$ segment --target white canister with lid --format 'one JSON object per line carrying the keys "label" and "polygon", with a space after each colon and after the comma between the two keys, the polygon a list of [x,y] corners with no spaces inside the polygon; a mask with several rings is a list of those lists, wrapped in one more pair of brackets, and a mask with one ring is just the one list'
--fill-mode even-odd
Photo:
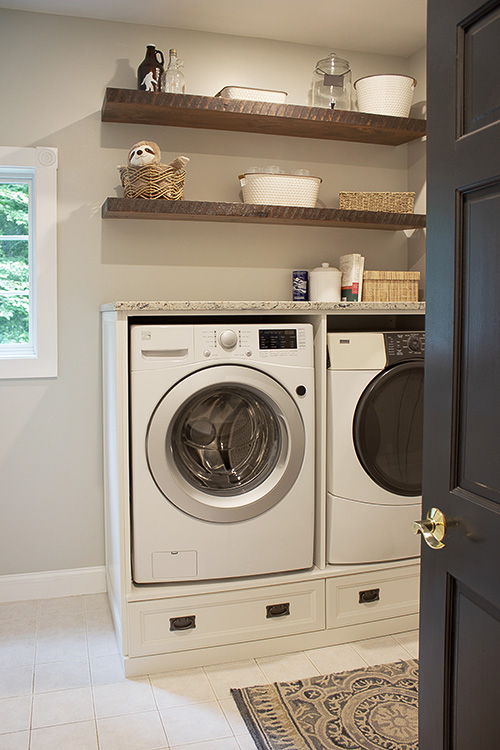
{"label": "white canister with lid", "polygon": [[338,268],[330,267],[329,263],[322,263],[320,267],[315,268],[309,272],[309,300],[321,302],[340,302],[341,298],[341,281],[342,273]]}

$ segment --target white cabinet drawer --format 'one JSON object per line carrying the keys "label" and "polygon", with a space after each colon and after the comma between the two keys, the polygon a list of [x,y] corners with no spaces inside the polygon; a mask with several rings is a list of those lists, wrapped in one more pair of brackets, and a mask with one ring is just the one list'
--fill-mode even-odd
{"label": "white cabinet drawer", "polygon": [[419,596],[419,565],[410,565],[374,573],[340,576],[326,580],[327,622],[327,628],[333,628],[411,614],[418,612]]}
{"label": "white cabinet drawer", "polygon": [[141,656],[229,644],[318,630],[325,628],[324,581],[315,581],[182,597],[129,603],[130,656]]}

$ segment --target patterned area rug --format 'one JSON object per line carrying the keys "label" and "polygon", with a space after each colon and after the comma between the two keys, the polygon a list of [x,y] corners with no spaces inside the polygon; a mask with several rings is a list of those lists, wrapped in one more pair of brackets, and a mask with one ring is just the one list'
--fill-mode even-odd
{"label": "patterned area rug", "polygon": [[258,750],[418,750],[418,661],[410,660],[288,682],[230,690]]}

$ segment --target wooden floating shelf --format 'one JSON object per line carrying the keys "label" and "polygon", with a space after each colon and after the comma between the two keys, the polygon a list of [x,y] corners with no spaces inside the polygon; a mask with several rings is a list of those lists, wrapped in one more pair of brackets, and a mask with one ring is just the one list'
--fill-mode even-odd
{"label": "wooden floating shelf", "polygon": [[124,89],[107,88],[102,108],[102,122],[112,122],[198,128],[300,137],[397,146],[421,138],[426,135],[426,120],[404,118],[342,110],[334,110],[289,104],[280,104],[227,99],[219,97],[158,93]]}
{"label": "wooden floating shelf", "polygon": [[315,208],[219,202],[154,200],[117,198],[109,197],[102,206],[102,218],[182,220],[189,220],[310,226],[336,227],[387,230],[417,229],[425,227],[426,215],[416,214],[364,211],[327,208]]}

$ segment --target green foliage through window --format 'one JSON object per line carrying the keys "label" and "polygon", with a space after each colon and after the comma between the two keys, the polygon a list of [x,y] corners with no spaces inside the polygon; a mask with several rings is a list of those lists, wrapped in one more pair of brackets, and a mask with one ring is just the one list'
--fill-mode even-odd
{"label": "green foliage through window", "polygon": [[0,186],[0,344],[20,344],[29,342],[30,303],[29,232],[29,184],[25,182],[2,182]]}

